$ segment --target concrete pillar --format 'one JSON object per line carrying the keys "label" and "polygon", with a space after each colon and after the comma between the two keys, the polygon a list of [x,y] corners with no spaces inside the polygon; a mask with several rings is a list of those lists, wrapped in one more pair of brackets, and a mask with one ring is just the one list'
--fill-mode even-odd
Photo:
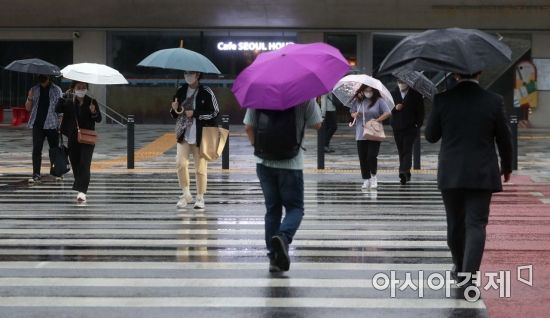
{"label": "concrete pillar", "polygon": [[[539,91],[538,100],[538,106],[530,117],[531,124],[535,127],[550,127],[550,91]],[[550,59],[550,32],[542,32],[540,33],[534,33],[532,36],[532,59]]]}
{"label": "concrete pillar", "polygon": [[358,66],[357,69],[361,72],[359,73],[364,73],[370,75],[373,73],[373,34],[369,32],[359,32],[357,38],[357,62]]}
{"label": "concrete pillar", "polygon": [[[107,64],[107,31],[74,31],[76,36],[73,36],[73,63],[82,63],[86,62],[90,63]],[[106,95],[107,97],[107,89],[105,85],[90,85],[90,94],[94,96],[100,103],[107,104]]]}

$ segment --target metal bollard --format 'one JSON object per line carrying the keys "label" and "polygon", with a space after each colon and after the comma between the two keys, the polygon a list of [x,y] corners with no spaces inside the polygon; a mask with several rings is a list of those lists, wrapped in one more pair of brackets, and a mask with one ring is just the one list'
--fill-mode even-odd
{"label": "metal bollard", "polygon": [[421,169],[421,133],[419,128],[418,131],[413,147],[413,167],[416,171],[417,170]]}
{"label": "metal bollard", "polygon": [[325,128],[326,123],[323,122],[323,123],[317,134],[317,169],[321,170],[326,168],[325,167],[325,153],[324,149],[326,137],[326,126]]}
{"label": "metal bollard", "polygon": [[135,146],[134,139],[134,115],[128,115],[127,122],[127,169],[134,169],[134,144]]}
{"label": "metal bollard", "polygon": [[[229,145],[230,137],[228,136],[224,149],[222,153],[222,169],[226,170],[229,169]],[[228,130],[229,130],[229,115],[222,115],[222,127]]]}
{"label": "metal bollard", "polygon": [[516,115],[510,115],[509,119],[510,121],[511,131],[512,135],[513,151],[512,166],[512,170],[518,170],[518,116]]}

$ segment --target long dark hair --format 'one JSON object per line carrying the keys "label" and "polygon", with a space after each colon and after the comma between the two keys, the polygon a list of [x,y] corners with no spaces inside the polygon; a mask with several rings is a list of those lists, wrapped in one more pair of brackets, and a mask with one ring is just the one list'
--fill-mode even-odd
{"label": "long dark hair", "polygon": [[[368,86],[364,84],[362,84],[358,90],[356,92],[351,101],[356,101],[361,102],[367,97],[364,97],[364,93],[365,93]],[[371,87],[373,91],[373,95],[371,99],[369,100],[371,101],[369,105],[368,104],[368,108],[371,108],[378,100],[381,96],[380,92],[376,89]]]}

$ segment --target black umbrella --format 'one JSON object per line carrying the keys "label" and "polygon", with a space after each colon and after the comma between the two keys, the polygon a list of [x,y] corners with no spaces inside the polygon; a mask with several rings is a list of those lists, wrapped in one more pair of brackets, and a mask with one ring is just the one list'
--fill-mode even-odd
{"label": "black umbrella", "polygon": [[494,37],[482,31],[471,29],[449,28],[450,29],[430,30],[414,35],[409,36],[402,40],[386,57],[379,68],[379,75],[388,74],[398,71],[405,70],[444,71],[465,74],[473,74],[483,70],[492,65],[510,63],[512,52],[509,47]]}
{"label": "black umbrella", "polygon": [[55,65],[42,60],[40,59],[34,58],[32,59],[17,60],[12,62],[4,68],[7,70],[18,72],[34,74],[48,75],[61,76],[60,68]]}

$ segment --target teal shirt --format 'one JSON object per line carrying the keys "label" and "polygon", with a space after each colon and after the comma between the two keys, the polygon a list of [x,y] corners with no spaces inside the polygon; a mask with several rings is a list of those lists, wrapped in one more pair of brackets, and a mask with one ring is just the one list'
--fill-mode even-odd
{"label": "teal shirt", "polygon": [[[306,122],[306,126],[312,126],[322,122],[321,111],[314,100],[309,101],[296,106],[296,120],[297,132],[301,137],[301,133],[304,126],[304,119]],[[266,160],[255,156],[257,163],[267,167],[283,169],[299,170],[303,170],[304,161],[303,156],[303,149],[300,149],[299,153],[294,158],[285,160]],[[243,122],[245,125],[254,127],[256,122],[256,110],[248,108]]]}

